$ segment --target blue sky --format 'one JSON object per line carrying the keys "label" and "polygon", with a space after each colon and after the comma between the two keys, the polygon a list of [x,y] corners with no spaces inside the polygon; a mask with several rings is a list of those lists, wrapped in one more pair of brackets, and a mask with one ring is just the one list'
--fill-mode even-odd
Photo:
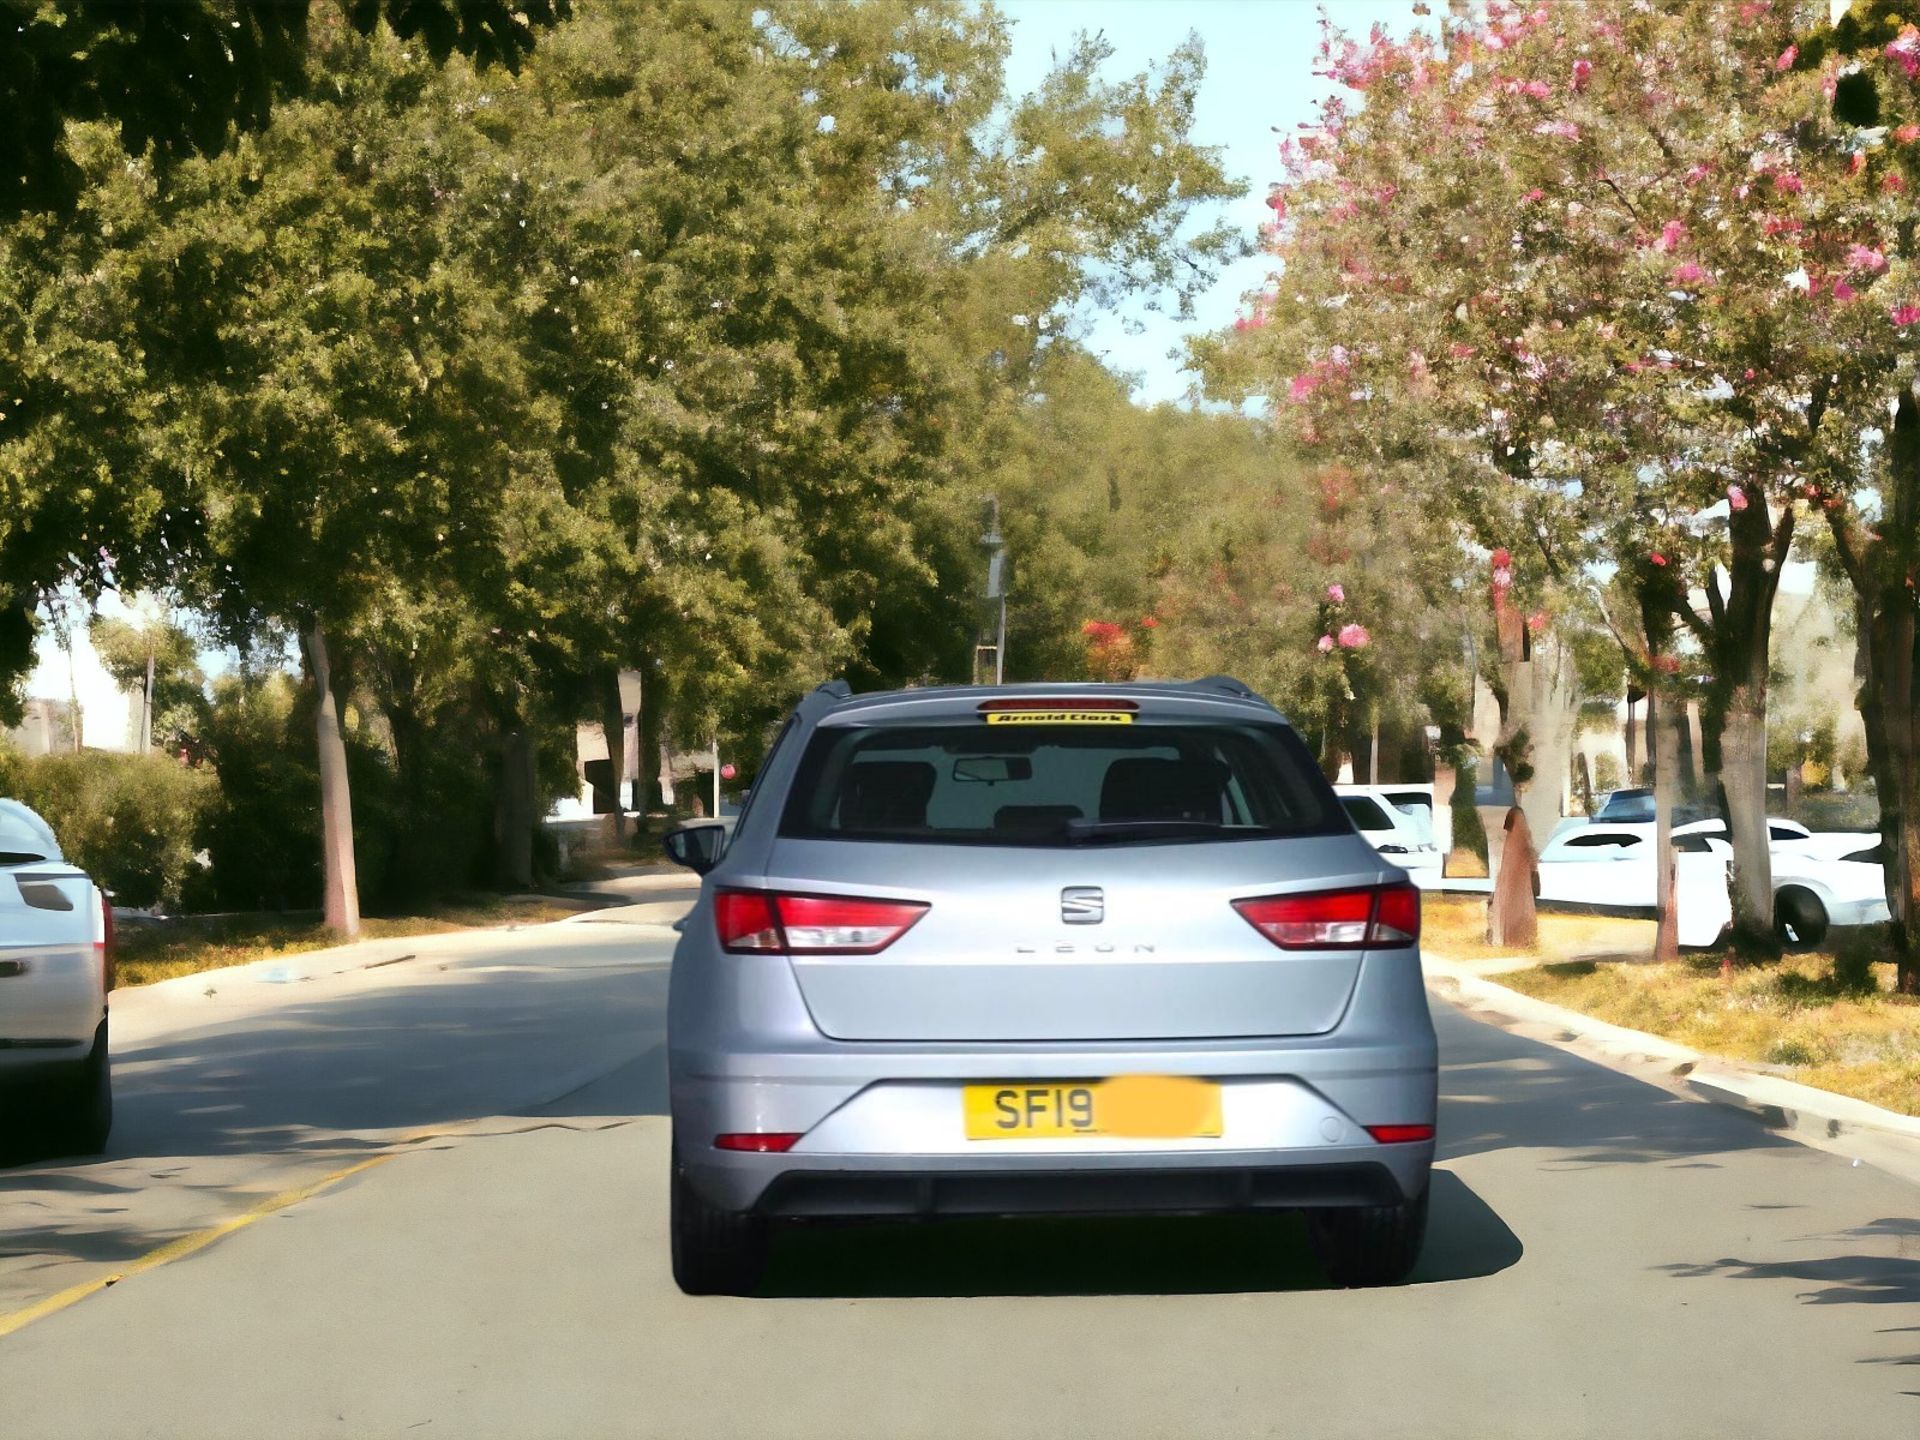
{"label": "blue sky", "polygon": [[[1268,216],[1263,203],[1268,182],[1277,178],[1276,125],[1284,132],[1309,119],[1327,83],[1312,74],[1321,7],[1310,0],[998,0],[999,7],[1014,23],[1009,83],[1016,92],[1034,89],[1046,73],[1054,51],[1065,53],[1077,32],[1102,32],[1116,51],[1108,66],[1114,76],[1135,74],[1163,59],[1193,31],[1205,44],[1208,66],[1196,107],[1194,137],[1200,143],[1223,147],[1228,172],[1251,182],[1248,197],[1225,208],[1226,217],[1250,234]],[[1112,368],[1140,373],[1136,399],[1148,402],[1183,398],[1192,380],[1166,352],[1180,349],[1183,335],[1230,325],[1242,294],[1260,286],[1268,274],[1268,258],[1257,254],[1233,266],[1196,303],[1195,319],[1185,322],[1135,304],[1122,313],[1089,317],[1088,343]],[[1339,26],[1361,35],[1376,20],[1403,34],[1410,24],[1410,0],[1332,0],[1325,8]],[[1217,206],[1198,219],[1202,227],[1219,217]],[[1129,319],[1141,333],[1127,334]]]}

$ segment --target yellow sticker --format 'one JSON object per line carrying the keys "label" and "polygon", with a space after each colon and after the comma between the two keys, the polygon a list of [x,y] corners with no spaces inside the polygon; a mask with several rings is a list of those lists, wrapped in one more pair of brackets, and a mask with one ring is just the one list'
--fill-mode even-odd
{"label": "yellow sticker", "polygon": [[1133,723],[1134,716],[1131,712],[1104,710],[1061,710],[996,711],[988,712],[985,719],[989,725],[1026,724],[1066,725],[1091,724],[1123,725]]}

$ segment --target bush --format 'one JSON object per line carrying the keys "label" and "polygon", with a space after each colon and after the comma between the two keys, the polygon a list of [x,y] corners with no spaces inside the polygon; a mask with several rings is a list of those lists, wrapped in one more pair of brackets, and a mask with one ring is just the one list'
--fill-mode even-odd
{"label": "bush", "polygon": [[91,875],[121,905],[133,907],[171,907],[179,904],[192,872],[201,823],[214,798],[214,778],[161,755],[140,756],[98,751],[13,759],[5,767],[9,791],[41,814],[53,829],[68,859]]}
{"label": "bush", "polygon": [[1597,795],[1623,788],[1621,763],[1609,752],[1601,752],[1594,757],[1592,788]]}
{"label": "bush", "polygon": [[[321,813],[311,691],[286,674],[274,673],[220,683],[207,726],[207,748],[218,774],[218,791],[204,827],[203,839],[211,861],[209,907],[232,910],[293,910],[317,908],[321,900]],[[446,818],[430,808],[411,812],[399,793],[394,768],[383,750],[360,733],[345,737],[355,837],[356,878],[363,909],[376,910],[394,902],[395,854],[434,851],[445,833]]]}
{"label": "bush", "polygon": [[214,909],[297,909],[317,906],[320,897],[318,776],[311,731],[300,735],[301,694],[289,676],[273,675],[227,679],[218,684],[205,735],[218,775],[218,792],[202,833],[211,860],[210,893],[201,903]]}

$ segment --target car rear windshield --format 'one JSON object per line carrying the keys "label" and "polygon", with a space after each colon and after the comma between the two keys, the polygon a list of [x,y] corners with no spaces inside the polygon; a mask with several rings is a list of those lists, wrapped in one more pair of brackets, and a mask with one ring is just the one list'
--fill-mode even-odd
{"label": "car rear windshield", "polygon": [[1341,803],[1354,824],[1363,832],[1391,831],[1396,828],[1382,806],[1370,798],[1362,796],[1341,796]]}
{"label": "car rear windshield", "polygon": [[1349,832],[1346,817],[1296,734],[1283,725],[1173,722],[1129,724],[994,726],[968,721],[949,725],[824,727],[815,734],[800,766],[780,831],[787,837],[1042,847],[1285,837]]}
{"label": "car rear windshield", "polygon": [[1655,819],[1655,803],[1651,792],[1642,790],[1616,792],[1609,796],[1602,805],[1594,818],[1600,820],[1628,822]]}

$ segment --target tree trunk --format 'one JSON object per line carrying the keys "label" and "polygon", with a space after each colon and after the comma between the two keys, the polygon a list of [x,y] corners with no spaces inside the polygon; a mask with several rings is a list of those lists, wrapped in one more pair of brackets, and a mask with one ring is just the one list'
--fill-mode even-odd
{"label": "tree trunk", "polygon": [[1537,870],[1537,857],[1527,816],[1517,805],[1508,811],[1504,826],[1505,835],[1488,915],[1487,941],[1492,945],[1530,951],[1537,944],[1537,912],[1534,889]]}
{"label": "tree trunk", "polygon": [[304,637],[317,691],[315,721],[322,808],[323,924],[349,939],[359,934],[360,924],[350,790],[345,748],[326,637],[322,625],[316,620]]}
{"label": "tree trunk", "polygon": [[[1505,819],[1499,859],[1494,869],[1496,898],[1489,917],[1489,936],[1502,935],[1494,943],[1532,945],[1535,933],[1536,832],[1550,835],[1559,822],[1577,704],[1571,653],[1554,641],[1532,646],[1521,624],[1503,626],[1502,645],[1505,674],[1505,703],[1496,751],[1514,787],[1514,806],[1525,815],[1519,828],[1511,811]],[[1510,884],[1506,879],[1510,865],[1519,872]]]}
{"label": "tree trunk", "polygon": [[1898,969],[1897,984],[1902,994],[1920,995],[1920,708],[1915,690],[1916,666],[1920,659],[1912,593],[1887,587],[1871,598],[1858,597],[1860,641],[1864,672],[1858,697],[1879,804],[1886,894],[1892,920],[1890,936]]}
{"label": "tree trunk", "polygon": [[531,731],[522,719],[503,735],[496,808],[499,843],[496,864],[497,881],[503,888],[528,890],[534,882],[533,868],[534,802],[534,749]]}
{"label": "tree trunk", "polygon": [[1744,958],[1774,958],[1780,953],[1773,923],[1773,901],[1766,785],[1766,717],[1764,689],[1757,696],[1751,686],[1739,686],[1731,693],[1722,729],[1722,783],[1726,797],[1728,837],[1734,851],[1729,880],[1733,919],[1733,947]]}
{"label": "tree trunk", "polygon": [[1920,680],[1920,404],[1909,386],[1899,392],[1889,438],[1882,520],[1874,531],[1861,528],[1848,505],[1829,502],[1826,511],[1839,555],[1854,588],[1859,641],[1857,702],[1866,732],[1869,768],[1878,796],[1886,894],[1892,921],[1888,931],[1897,967],[1897,987],[1902,994],[1920,995],[1920,693],[1915,692]]}
{"label": "tree trunk", "polygon": [[649,654],[643,654],[639,667],[642,675],[640,700],[638,760],[639,774],[636,778],[636,807],[644,813],[664,810],[669,802],[661,787],[660,777],[664,770],[662,759],[666,743],[667,685],[660,668]]}
{"label": "tree trunk", "polygon": [[[403,834],[413,833],[421,826],[434,823],[438,817],[429,814],[422,802],[423,779],[419,772],[430,740],[429,730],[416,712],[413,687],[405,683],[389,669],[389,682],[379,701],[387,722],[397,780],[398,822]],[[412,898],[424,896],[430,887],[427,858],[417,846],[402,845],[395,848],[389,860],[381,888],[387,896]]]}
{"label": "tree trunk", "polygon": [[[1766,728],[1772,608],[1780,571],[1790,550],[1795,511],[1783,508],[1776,528],[1767,505],[1753,504],[1731,515],[1728,581],[1724,602],[1716,604],[1709,653],[1715,672],[1714,708],[1718,713],[1720,780],[1726,802],[1728,834],[1734,853],[1729,880],[1733,920],[1732,943],[1737,954],[1746,959],[1776,959],[1781,951],[1774,931],[1770,839],[1767,824]],[[1711,604],[1718,598],[1718,579],[1709,578]]]}
{"label": "tree trunk", "polygon": [[1637,707],[1642,693],[1629,686],[1627,693],[1624,732],[1625,773],[1623,781],[1623,787],[1630,788],[1638,785],[1640,772],[1636,759],[1638,735]]}
{"label": "tree trunk", "polygon": [[[71,634],[63,630],[64,648],[66,652],[70,694],[69,727],[72,743],[72,753],[79,754],[83,747],[83,731],[82,712],[78,695]],[[51,749],[51,734],[49,734],[49,749]]]}
{"label": "tree trunk", "polygon": [[625,835],[625,801],[620,797],[625,780],[625,721],[618,669],[609,669],[599,680],[601,720],[607,743],[611,792],[613,797],[612,834],[616,842],[624,841]]}
{"label": "tree trunk", "polygon": [[1679,766],[1680,728],[1684,722],[1685,710],[1671,701],[1659,707],[1662,723],[1652,733],[1655,774],[1654,793],[1656,813],[1655,855],[1656,865],[1656,914],[1657,924],[1654,961],[1667,962],[1678,960],[1678,897],[1675,883],[1676,865],[1672,843],[1673,813],[1681,786]]}

